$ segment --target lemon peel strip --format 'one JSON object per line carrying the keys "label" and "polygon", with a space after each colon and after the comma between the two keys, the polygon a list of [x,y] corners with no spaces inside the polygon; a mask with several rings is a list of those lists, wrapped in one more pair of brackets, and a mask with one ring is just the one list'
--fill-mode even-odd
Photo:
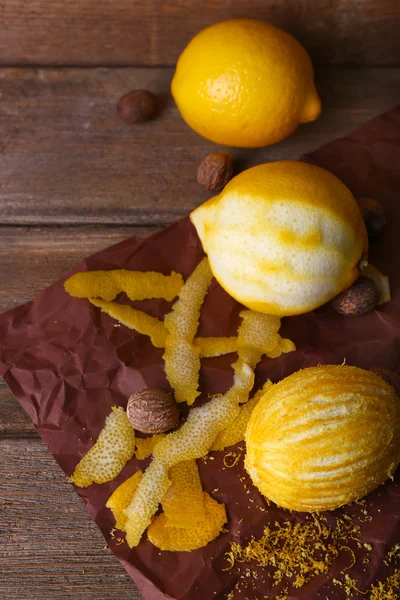
{"label": "lemon peel strip", "polygon": [[382,273],[372,264],[369,263],[361,268],[361,275],[370,278],[375,284],[380,293],[380,296],[378,304],[379,305],[390,302],[391,298],[390,284],[388,276],[386,276]]}
{"label": "lemon peel strip", "polygon": [[166,338],[164,355],[166,376],[175,393],[175,398],[178,403],[185,402],[190,406],[199,394],[197,389],[200,366],[199,349],[193,345],[193,340],[196,334],[198,327],[201,307],[203,303],[213,276],[207,258],[204,258],[198,265],[186,281],[180,292],[171,312],[166,316],[164,321],[168,334]]}
{"label": "lemon peel strip", "polygon": [[190,528],[194,527],[206,518],[203,491],[197,464],[195,460],[181,461],[169,469],[169,477],[171,481],[171,485],[162,500],[162,507],[166,518],[164,527]]}
{"label": "lemon peel strip", "polygon": [[205,519],[197,523],[192,527],[184,528],[168,526],[166,515],[163,512],[160,516],[155,517],[148,529],[148,540],[155,546],[161,550],[166,551],[184,551],[188,552],[196,549],[205,546],[219,535],[224,525],[227,521],[226,510],[224,504],[220,504],[204,491]]}
{"label": "lemon peel strip", "polygon": [[155,434],[150,437],[144,438],[140,438],[136,437],[136,457],[138,460],[142,460],[146,458],[152,454],[155,446],[159,441],[165,437],[164,432],[159,434]]}
{"label": "lemon peel strip", "polygon": [[[180,429],[165,436],[155,447],[153,453],[153,461],[144,474],[130,505],[126,510],[127,520],[126,526],[128,546],[132,547],[137,545],[149,524],[169,486],[168,472],[171,467],[181,461],[197,459],[207,454],[218,434],[232,423],[240,411],[239,405],[246,402],[254,383],[254,368],[264,352],[265,338],[269,338],[273,348],[277,343],[274,337],[280,325],[280,319],[251,311],[241,311],[242,321],[238,331],[238,359],[234,364],[234,384],[224,396],[213,398],[209,403],[191,410],[187,420]],[[270,327],[271,333],[268,337],[265,327]],[[145,504],[149,499],[149,505]]]}
{"label": "lemon peel strip", "polygon": [[163,298],[168,301],[173,300],[179,292],[183,285],[183,277],[174,271],[169,276],[156,272],[145,272],[122,269],[79,272],[71,276],[64,284],[65,290],[74,297],[91,299],[98,297],[106,301],[113,301],[119,293],[125,292],[131,300],[142,300],[152,298]]}
{"label": "lemon peel strip", "polygon": [[207,358],[214,357],[234,352],[237,350],[237,337],[196,337],[193,341],[195,348],[199,349],[199,354],[200,358]]}
{"label": "lemon peel strip", "polygon": [[268,350],[265,354],[270,358],[276,358],[280,356],[284,353],[288,353],[296,350],[295,344],[289,339],[285,338],[281,338],[278,344],[272,349]]}
{"label": "lemon peel strip", "polygon": [[142,471],[138,471],[130,477],[115,489],[109,498],[106,503],[106,507],[111,510],[116,521],[116,528],[124,531],[126,520],[125,509],[128,507],[140,481],[142,476]]}
{"label": "lemon peel strip", "polygon": [[117,477],[129,460],[133,457],[135,449],[135,433],[133,428],[129,422],[126,412],[123,408],[114,406],[111,413],[107,416],[104,427],[94,445],[81,460],[76,467],[70,481],[80,487],[87,487],[94,483],[105,483],[112,480]]}
{"label": "lemon peel strip", "polygon": [[244,441],[248,422],[251,414],[253,410],[267,390],[273,385],[271,381],[267,381],[261,389],[257,391],[255,395],[250,400],[240,407],[238,416],[230,425],[218,434],[210,450],[223,450],[227,447],[234,445],[240,442]]}
{"label": "lemon peel strip", "polygon": [[149,336],[154,346],[158,348],[164,348],[167,332],[162,322],[155,318],[140,310],[135,309],[128,305],[125,305],[114,302],[109,302],[99,299],[90,298],[90,302],[95,306],[101,308],[102,312],[107,314],[129,328],[141,333]]}

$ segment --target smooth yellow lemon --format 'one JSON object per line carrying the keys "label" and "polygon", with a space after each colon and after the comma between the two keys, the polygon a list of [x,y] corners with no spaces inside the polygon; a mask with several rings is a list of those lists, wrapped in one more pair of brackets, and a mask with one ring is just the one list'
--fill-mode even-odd
{"label": "smooth yellow lemon", "polygon": [[289,34],[266,22],[249,19],[233,19],[216,24],[203,30],[192,39],[179,58],[171,87],[173,96],[184,119],[197,133],[214,142],[224,145],[242,147],[258,147],[272,144],[290,135],[299,124],[315,120],[321,112],[321,103],[314,85],[312,63],[305,49]]}
{"label": "smooth yellow lemon", "polygon": [[223,288],[238,301],[256,311],[283,316],[305,313],[321,306],[355,281],[359,274],[358,263],[368,247],[367,233],[361,213],[353,196],[346,186],[331,173],[319,167],[301,162],[281,161],[260,165],[243,172],[231,180],[220,194],[212,198],[191,213],[191,218],[208,257],[213,274]]}
{"label": "smooth yellow lemon", "polygon": [[252,412],[246,434],[247,448],[245,466],[255,484],[264,495],[280,506],[297,511],[316,511],[333,509],[362,497],[377,487],[393,475],[400,458],[400,401],[393,388],[375,373],[354,367],[334,365],[308,368],[295,373],[270,388]]}

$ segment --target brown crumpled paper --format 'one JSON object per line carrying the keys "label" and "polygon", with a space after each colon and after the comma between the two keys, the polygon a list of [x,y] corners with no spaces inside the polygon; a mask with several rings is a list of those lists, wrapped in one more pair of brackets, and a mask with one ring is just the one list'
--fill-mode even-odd
{"label": "brown crumpled paper", "polygon": [[[61,280],[42,292],[34,301],[0,316],[0,372],[66,474],[70,476],[76,465],[96,439],[112,406],[125,406],[131,393],[144,387],[169,388],[165,376],[161,349],[155,349],[147,338],[121,326],[87,301],[73,298],[66,294]],[[298,350],[274,360],[264,359],[256,369],[257,388],[269,377],[275,382],[301,368],[318,364],[345,362],[362,367],[381,365],[395,370],[400,368],[400,271],[398,265],[400,250],[400,107],[369,122],[346,138],[335,141],[303,158],[330,170],[343,180],[356,195],[374,196],[384,204],[388,224],[382,239],[371,246],[370,261],[391,277],[392,301],[364,317],[347,317],[336,314],[328,305],[309,314],[284,319],[281,333],[295,342]],[[267,570],[244,564],[229,571],[225,555],[230,541],[247,542],[252,535],[259,537],[267,523],[286,519],[304,521],[306,514],[288,512],[266,503],[250,482],[243,469],[243,443],[232,449],[242,455],[237,465],[228,469],[222,460],[228,451],[211,453],[213,460],[198,460],[203,486],[213,497],[227,505],[229,531],[204,548],[190,553],[161,552],[144,538],[133,551],[125,543],[119,545],[110,535],[115,520],[104,504],[112,491],[131,474],[149,463],[133,459],[114,482],[76,490],[104,535],[110,547],[140,588],[146,600],[199,600],[224,599],[232,589],[234,599],[276,597],[283,586],[273,587]],[[158,271],[167,274],[176,269],[187,278],[204,254],[190,220],[186,218],[142,241],[132,238],[87,258],[73,270],[121,268]],[[362,506],[347,506],[328,515],[333,524],[335,515],[358,514],[361,518],[362,540],[373,545],[369,564],[362,563],[363,551],[356,550],[357,562],[347,573],[356,580],[358,589],[365,590],[376,580],[385,578],[395,567],[383,564],[384,553],[400,541],[400,490],[398,476],[367,497],[367,510],[372,519],[364,515]],[[199,336],[235,335],[240,306],[213,281],[202,311]],[[326,576],[318,576],[299,590],[289,588],[288,599],[346,598],[343,588],[332,585],[332,577],[343,578],[340,571],[351,563],[351,556],[343,551]],[[231,386],[233,355],[203,360],[199,387],[206,395],[224,392]],[[153,300],[133,303],[155,316],[162,317],[172,305],[162,300]],[[248,567],[257,572],[258,578],[245,576]],[[241,581],[249,586],[239,591],[236,584]]]}

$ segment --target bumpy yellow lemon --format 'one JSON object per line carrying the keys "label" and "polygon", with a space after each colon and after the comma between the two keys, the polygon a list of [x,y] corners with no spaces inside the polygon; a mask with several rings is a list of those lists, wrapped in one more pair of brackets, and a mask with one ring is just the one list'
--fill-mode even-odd
{"label": "bumpy yellow lemon", "polygon": [[295,373],[268,389],[252,413],[246,433],[247,451],[245,465],[254,483],[266,497],[283,507],[300,511],[315,511],[333,509],[364,496],[393,475],[400,460],[400,401],[393,387],[374,373],[355,367],[334,365],[308,368]]}
{"label": "bumpy yellow lemon", "polygon": [[265,22],[251,19],[233,19],[216,24],[203,30],[192,39],[179,58],[172,84],[172,94],[185,121],[199,134],[214,142],[229,146],[246,147],[258,147],[272,144],[290,135],[299,124],[315,120],[321,112],[321,103],[314,85],[312,63],[305,49],[289,34]]}
{"label": "bumpy yellow lemon", "polygon": [[291,161],[280,161],[254,167],[233,178],[219,195],[212,198],[191,213],[191,218],[207,254],[213,274],[223,288],[239,302],[256,311],[283,316],[305,313],[321,306],[355,281],[359,274],[358,264],[368,245],[367,234],[362,216],[354,197],[345,185],[331,173],[314,165]]}

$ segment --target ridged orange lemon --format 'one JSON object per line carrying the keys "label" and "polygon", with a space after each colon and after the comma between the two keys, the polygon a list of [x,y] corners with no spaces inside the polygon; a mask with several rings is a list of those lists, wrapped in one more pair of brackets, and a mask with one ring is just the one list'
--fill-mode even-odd
{"label": "ridged orange lemon", "polygon": [[290,135],[299,124],[315,120],[321,112],[321,103],[315,88],[312,63],[305,49],[289,34],[266,22],[249,19],[234,19],[215,24],[203,30],[192,39],[179,58],[171,88],[174,99],[185,121],[199,134],[214,142],[230,146],[245,147],[258,147],[272,144]]}
{"label": "ridged orange lemon", "polygon": [[325,303],[354,282],[359,275],[358,264],[368,245],[367,234],[362,216],[354,197],[342,182],[326,170],[306,163],[290,161],[281,161],[255,166],[233,178],[219,195],[212,198],[191,213],[191,218],[207,254],[214,275],[222,287],[234,298],[249,308],[261,312],[283,316],[308,312]]}
{"label": "ridged orange lemon", "polygon": [[295,373],[269,389],[252,412],[246,434],[247,451],[245,465],[254,483],[263,494],[280,506],[297,511],[316,511],[333,509],[362,497],[367,494],[393,475],[400,458],[400,401],[393,388],[375,373],[354,367],[337,365],[308,368]]}

